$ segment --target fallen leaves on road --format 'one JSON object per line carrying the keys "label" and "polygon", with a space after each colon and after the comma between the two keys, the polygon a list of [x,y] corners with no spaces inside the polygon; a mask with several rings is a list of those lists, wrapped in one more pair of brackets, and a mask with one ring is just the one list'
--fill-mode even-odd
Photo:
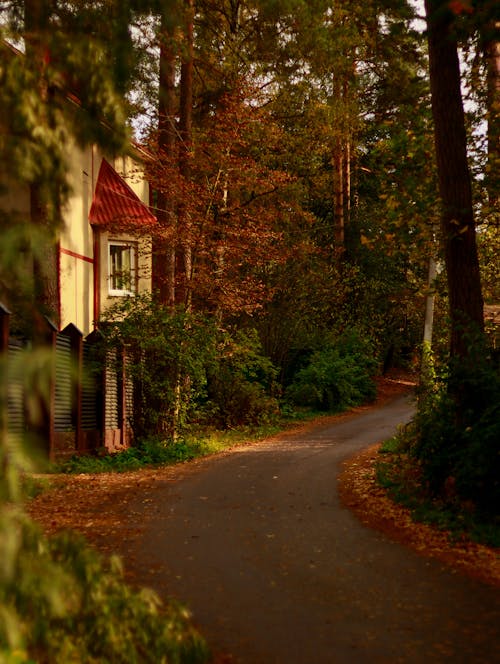
{"label": "fallen leaves on road", "polygon": [[[106,554],[118,552],[126,555],[130,545],[143,533],[146,520],[156,512],[153,496],[154,489],[164,483],[175,483],[196,470],[202,459],[174,466],[116,474],[102,474],[53,477],[53,488],[39,496],[27,505],[28,512],[49,534],[64,529],[72,529],[84,534],[90,543]],[[343,502],[368,526],[382,531],[392,538],[414,548],[423,555],[430,556],[494,585],[500,585],[500,561],[496,550],[469,542],[450,543],[446,534],[434,528],[413,522],[408,510],[392,502],[374,480],[374,466],[377,450],[375,446],[345,463],[345,469],[339,481],[339,490]],[[411,390],[413,384],[404,376],[378,379],[378,397],[375,405],[359,407],[354,412],[382,405],[395,396]],[[131,508],[140,500],[145,508],[139,512]],[[353,413],[333,416],[339,418],[350,417]],[[312,427],[315,423],[308,423],[305,427]]]}
{"label": "fallen leaves on road", "polygon": [[387,495],[386,491],[375,482],[375,466],[379,445],[375,445],[344,463],[344,469],[339,479],[339,492],[342,502],[368,527],[379,530],[392,539],[412,548],[422,555],[437,559],[453,568],[494,586],[500,586],[500,551],[466,540],[451,542],[447,533],[427,525],[414,522],[411,517],[410,510],[393,502]]}

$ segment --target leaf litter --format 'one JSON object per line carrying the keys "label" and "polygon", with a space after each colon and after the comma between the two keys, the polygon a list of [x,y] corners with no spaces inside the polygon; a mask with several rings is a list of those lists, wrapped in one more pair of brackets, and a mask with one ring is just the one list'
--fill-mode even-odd
{"label": "leaf litter", "polygon": [[[50,476],[52,487],[28,503],[27,511],[42,527],[47,534],[68,529],[76,530],[84,535],[91,545],[107,555],[118,552],[132,555],[133,543],[142,536],[148,519],[157,511],[154,502],[154,489],[161,484],[174,484],[195,471],[202,460],[195,460],[172,466],[121,473],[84,474],[75,476],[61,475]],[[346,461],[338,484],[341,501],[367,526],[381,531],[392,539],[412,548],[422,555],[437,559],[449,566],[492,585],[500,586],[500,563],[499,550],[465,540],[452,542],[446,533],[430,526],[413,521],[409,510],[393,502],[375,481],[375,464],[379,445],[375,445]],[[393,375],[378,379],[378,396],[375,404],[354,408],[355,413],[383,405],[396,396],[412,390],[414,383],[410,375]],[[131,508],[140,502],[145,506],[141,512]],[[349,415],[341,414],[335,418],[342,418]],[[315,426],[309,422],[304,428]]]}

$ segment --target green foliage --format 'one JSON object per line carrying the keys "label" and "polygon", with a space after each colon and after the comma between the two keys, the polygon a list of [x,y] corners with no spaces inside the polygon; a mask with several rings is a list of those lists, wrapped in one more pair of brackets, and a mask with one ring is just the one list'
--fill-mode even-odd
{"label": "green foliage", "polygon": [[158,436],[162,439],[175,438],[189,423],[200,419],[227,427],[245,424],[255,425],[270,419],[279,409],[273,393],[277,373],[271,362],[264,354],[255,331],[238,330],[232,335],[223,331],[217,332],[214,321],[204,316],[179,310],[175,311],[157,303],[149,296],[127,300],[108,313],[109,322],[104,330],[110,350],[122,344],[127,350],[127,367],[135,386],[135,412],[131,421],[136,441]]}
{"label": "green foliage", "polygon": [[[500,501],[500,462],[498,444],[500,437],[500,371],[494,355],[478,343],[471,350],[468,358],[453,364],[444,371],[438,367],[434,381],[428,380],[424,391],[420,394],[417,414],[412,425],[411,455],[421,464],[423,480],[434,495],[473,501],[479,511],[496,515]],[[461,407],[458,411],[455,399],[457,394],[461,395]]]}
{"label": "green foliage", "polygon": [[165,437],[177,435],[186,423],[199,395],[205,392],[206,380],[205,367],[214,354],[215,331],[212,323],[202,315],[172,309],[156,302],[152,296],[145,296],[127,299],[108,312],[108,322],[104,329],[109,349],[122,346],[126,348],[128,372],[134,384],[135,411],[131,422],[136,440],[158,435]]}
{"label": "green foliage", "polygon": [[245,424],[256,425],[269,421],[278,414],[278,402],[273,395],[277,372],[271,362],[263,353],[261,345],[255,330],[238,330],[232,337],[227,333],[219,344],[217,356],[208,371],[208,400],[204,407],[205,417],[227,428]]}
{"label": "green foliage", "polygon": [[342,336],[336,341],[313,353],[307,366],[298,371],[293,382],[286,392],[286,398],[298,405],[304,405],[327,411],[341,410],[361,403],[375,397],[375,387],[372,378],[378,368],[370,342],[365,340],[355,330]]}
{"label": "green foliage", "polygon": [[500,302],[500,268],[498,258],[500,254],[500,224],[485,226],[480,228],[477,235],[478,249],[480,258],[481,276],[481,280],[485,302],[494,304]]}
{"label": "green foliage", "polygon": [[211,449],[203,440],[180,439],[173,442],[154,437],[139,441],[135,446],[119,452],[102,456],[75,456],[56,466],[54,470],[67,473],[124,472],[150,466],[168,465],[190,460],[210,453]]}
{"label": "green foliage", "polygon": [[0,516],[0,661],[5,662],[136,662],[201,663],[209,660],[205,642],[191,626],[188,612],[180,605],[170,604],[165,607],[154,593],[148,590],[134,591],[124,583],[120,560],[115,557],[106,562],[86,546],[83,539],[67,532],[47,540],[19,509],[2,505]]}
{"label": "green foliage", "polygon": [[429,490],[429,486],[423,475],[423,465],[411,453],[415,440],[415,429],[412,425],[400,430],[398,435],[382,444],[376,464],[376,475],[377,483],[386,490],[391,499],[409,509],[413,519],[448,532],[451,541],[457,541],[467,538],[479,543],[495,547],[500,546],[500,523],[497,516],[476,510],[471,502],[458,500],[453,486],[449,485],[443,493],[439,496]]}

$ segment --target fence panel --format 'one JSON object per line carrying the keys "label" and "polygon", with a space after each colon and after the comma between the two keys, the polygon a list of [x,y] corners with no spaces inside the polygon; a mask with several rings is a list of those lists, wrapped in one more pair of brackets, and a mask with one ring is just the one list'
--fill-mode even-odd
{"label": "fence panel", "polygon": [[125,392],[125,405],[126,419],[124,426],[128,429],[132,430],[133,428],[135,410],[134,409],[134,394],[135,396],[134,382],[132,378],[132,373],[129,368],[131,364],[131,359],[127,353],[125,356],[124,368]]}
{"label": "fence panel", "polygon": [[26,431],[26,415],[25,406],[24,383],[22,374],[23,358],[25,351],[25,344],[19,340],[11,338],[8,345],[7,386],[7,414],[9,441],[13,442],[23,437]]}
{"label": "fence panel", "polygon": [[75,430],[75,423],[73,420],[73,406],[72,402],[74,373],[72,365],[72,358],[71,339],[67,336],[58,333],[56,341],[55,376],[54,430],[57,432],[71,432]]}
{"label": "fence panel", "polygon": [[119,356],[116,350],[109,350],[106,357],[105,380],[105,388],[106,392],[105,399],[105,426],[106,430],[116,430],[120,428],[121,414],[120,385]]}
{"label": "fence panel", "polygon": [[[26,363],[29,352],[29,342],[9,337],[9,311],[0,305],[0,322],[3,331],[0,340],[0,352],[5,362],[2,387],[4,396],[0,400],[0,428],[9,445],[18,446],[27,434],[46,441],[46,449],[50,458],[88,451],[103,446],[112,451],[128,445],[130,438],[130,429],[134,408],[134,383],[127,375],[127,359],[121,348],[104,351],[102,331],[96,330],[83,341],[81,333],[72,323],[59,333],[49,320],[47,340],[38,347],[54,351],[53,363],[48,363],[52,368],[48,377],[50,395],[30,393],[37,388],[26,383]],[[36,418],[30,418],[31,405],[38,414]]]}
{"label": "fence panel", "polygon": [[85,341],[83,347],[83,365],[82,388],[82,430],[87,431],[100,429],[98,400],[101,396],[99,381],[101,371],[95,356],[96,355],[95,348],[89,343]]}

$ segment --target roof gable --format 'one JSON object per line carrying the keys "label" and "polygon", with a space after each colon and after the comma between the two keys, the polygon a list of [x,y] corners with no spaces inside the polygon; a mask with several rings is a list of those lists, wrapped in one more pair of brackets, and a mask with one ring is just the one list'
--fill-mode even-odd
{"label": "roof gable", "polygon": [[150,210],[139,198],[131,188],[107,161],[103,158],[101,163],[89,216],[89,220],[92,225],[107,227],[119,227],[125,230],[146,230],[148,226],[155,225],[157,220]]}

